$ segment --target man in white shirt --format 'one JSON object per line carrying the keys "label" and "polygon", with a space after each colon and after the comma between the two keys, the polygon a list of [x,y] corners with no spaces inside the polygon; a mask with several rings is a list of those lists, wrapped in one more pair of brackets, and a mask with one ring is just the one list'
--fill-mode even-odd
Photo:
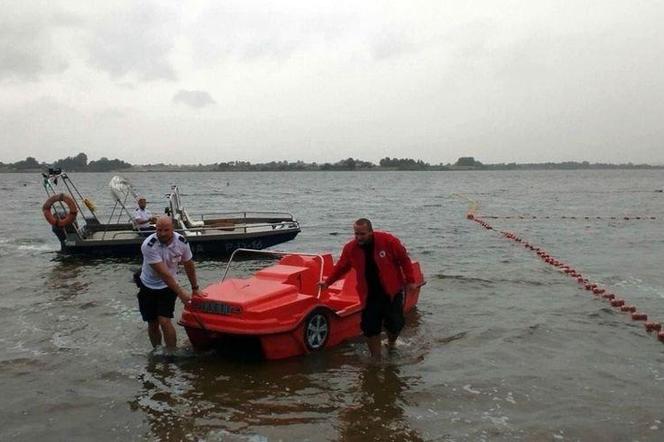
{"label": "man in white shirt", "polygon": [[[176,331],[171,321],[173,315],[176,298],[180,298],[183,304],[187,304],[192,296],[198,295],[199,291],[195,268],[190,247],[186,239],[178,233],[174,232],[171,217],[163,216],[156,221],[156,232],[146,238],[141,247],[143,258],[140,279],[140,289],[138,295],[139,307],[143,320],[148,323],[148,334],[153,347],[161,345],[162,341],[162,333],[166,348],[171,350],[176,348]],[[176,277],[177,269],[180,262],[184,268],[192,289],[191,296],[178,284]]]}
{"label": "man in white shirt", "polygon": [[150,225],[156,221],[156,217],[152,216],[151,212],[146,208],[146,198],[142,196],[138,196],[137,201],[138,206],[135,210],[134,217],[134,223],[139,230],[154,230],[154,227]]}

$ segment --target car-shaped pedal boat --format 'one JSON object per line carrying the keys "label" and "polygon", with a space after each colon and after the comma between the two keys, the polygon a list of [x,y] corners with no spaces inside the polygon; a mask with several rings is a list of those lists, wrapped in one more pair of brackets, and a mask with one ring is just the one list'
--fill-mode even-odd
{"label": "car-shaped pedal boat", "polygon": [[[362,306],[356,286],[356,275],[353,269],[343,278],[321,291],[317,283],[332,273],[333,261],[331,254],[317,255],[298,253],[238,249],[231,256],[222,280],[205,288],[202,296],[196,296],[186,305],[178,323],[184,327],[194,349],[205,350],[220,346],[237,338],[257,338],[264,359],[281,359],[317,351],[337,345],[344,341],[361,335],[360,325]],[[243,252],[281,256],[276,264],[263,268],[247,278],[228,278],[229,269],[237,253]],[[411,311],[418,301],[420,288],[424,283],[419,263],[413,260],[417,288],[407,293],[404,302],[404,313]]]}

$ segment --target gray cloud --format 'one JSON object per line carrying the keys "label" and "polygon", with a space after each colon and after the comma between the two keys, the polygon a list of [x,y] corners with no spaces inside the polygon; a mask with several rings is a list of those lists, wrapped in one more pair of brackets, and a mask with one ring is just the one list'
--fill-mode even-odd
{"label": "gray cloud", "polygon": [[292,3],[253,2],[253,7],[248,9],[245,1],[231,1],[222,2],[211,2],[203,9],[189,30],[192,39],[195,57],[198,62],[205,65],[223,58],[232,58],[253,62],[269,59],[286,60],[299,51],[304,51],[318,45],[326,46],[338,41],[358,27],[361,20],[356,11],[361,5],[350,8],[325,8],[325,3],[315,2],[305,5],[298,2]]}
{"label": "gray cloud", "polygon": [[201,108],[206,106],[211,105],[216,103],[209,93],[204,91],[190,90],[180,90],[173,96],[172,100],[174,103],[178,103],[187,105],[193,108]]}
{"label": "gray cloud", "polygon": [[0,13],[0,79],[26,80],[35,81],[44,73],[58,73],[63,71],[70,65],[64,53],[56,44],[55,38],[59,30],[65,26],[78,25],[78,21],[73,15],[62,12],[49,13],[48,11],[19,11],[12,14]]}
{"label": "gray cloud", "polygon": [[99,23],[91,22],[89,28],[91,34],[89,44],[89,60],[91,64],[108,73],[115,79],[133,75],[139,81],[164,80],[175,80],[177,76],[174,67],[169,59],[178,30],[177,21],[177,12],[159,3],[139,2],[126,9],[117,10],[111,15],[102,17]]}
{"label": "gray cloud", "polygon": [[374,59],[378,60],[382,60],[406,54],[406,53],[415,52],[420,48],[409,41],[404,35],[391,31],[386,31],[379,34],[374,40],[371,48]]}
{"label": "gray cloud", "polygon": [[[21,155],[62,157],[84,151],[94,158],[96,151],[136,162],[160,156],[166,161],[181,161],[180,152],[196,141],[200,161],[217,161],[220,144],[235,159],[260,161],[278,150],[284,158],[321,162],[361,154],[374,161],[386,156],[414,156],[433,163],[455,161],[458,156],[473,155],[485,162],[586,160],[624,162],[664,162],[662,115],[664,111],[664,85],[659,68],[664,50],[664,4],[623,0],[589,0],[585,3],[514,1],[508,5],[490,0],[470,2],[429,2],[338,1],[202,0],[191,3],[120,0],[105,4],[76,0],[0,3],[0,161],[21,159]],[[205,114],[173,110],[174,104],[205,110]],[[223,97],[224,106],[214,106],[214,97]],[[128,143],[125,133],[137,134]]]}
{"label": "gray cloud", "polygon": [[113,79],[129,77],[133,80],[146,81],[162,79],[176,80],[176,72],[169,58],[173,49],[178,31],[177,25],[178,11],[158,3],[142,2],[134,4],[130,2],[104,13],[82,10],[76,13],[67,11],[56,3],[42,4],[35,6],[29,5],[14,12],[0,14],[0,79],[26,80],[35,81],[43,74],[63,72],[74,63],[86,58],[90,65],[110,74]]}
{"label": "gray cloud", "polygon": [[0,161],[5,161],[6,157],[22,159],[28,156],[34,156],[41,161],[52,161],[84,151],[92,160],[103,156],[129,158],[147,147],[136,143],[153,143],[156,138],[154,134],[147,135],[141,140],[128,140],[126,134],[144,132],[151,122],[142,115],[130,108],[102,108],[96,111],[80,109],[76,103],[66,103],[56,99],[42,96],[10,109],[0,106]]}

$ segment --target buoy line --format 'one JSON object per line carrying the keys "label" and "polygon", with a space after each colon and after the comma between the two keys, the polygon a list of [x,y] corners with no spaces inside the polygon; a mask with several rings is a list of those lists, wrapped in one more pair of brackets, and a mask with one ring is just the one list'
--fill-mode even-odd
{"label": "buoy line", "polygon": [[[515,242],[521,245],[528,250],[533,251],[543,262],[559,269],[566,275],[572,278],[580,285],[595,296],[608,302],[615,310],[629,314],[633,321],[643,321],[645,329],[648,333],[655,333],[659,341],[664,343],[664,333],[661,322],[649,321],[646,313],[637,311],[636,305],[628,304],[626,300],[617,296],[606,288],[602,288],[599,284],[592,282],[573,267],[556,258],[541,247],[537,247],[514,233],[505,231],[498,231],[504,238]],[[496,230],[486,221],[475,213],[478,207],[477,203],[467,212],[466,218],[477,223],[487,230]]]}
{"label": "buoy line", "polygon": [[483,215],[482,218],[487,219],[500,219],[539,220],[544,219],[548,220],[551,219],[574,220],[613,220],[626,221],[649,220],[656,220],[657,216],[642,216],[638,215],[634,216],[627,216],[623,215],[617,216],[592,216],[586,215],[582,216],[576,215],[546,216],[524,215]]}

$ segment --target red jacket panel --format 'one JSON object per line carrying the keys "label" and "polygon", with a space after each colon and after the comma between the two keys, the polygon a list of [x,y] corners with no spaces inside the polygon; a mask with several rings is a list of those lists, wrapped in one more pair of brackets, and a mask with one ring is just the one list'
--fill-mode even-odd
{"label": "red jacket panel", "polygon": [[[415,283],[415,277],[412,263],[405,248],[396,236],[382,231],[373,231],[374,249],[374,259],[376,263],[380,282],[385,292],[392,298],[402,290],[406,283]],[[367,295],[367,285],[365,275],[365,252],[354,238],[345,245],[339,259],[325,282],[329,286],[348,272],[351,268],[355,270],[357,275],[357,288],[363,304]]]}

